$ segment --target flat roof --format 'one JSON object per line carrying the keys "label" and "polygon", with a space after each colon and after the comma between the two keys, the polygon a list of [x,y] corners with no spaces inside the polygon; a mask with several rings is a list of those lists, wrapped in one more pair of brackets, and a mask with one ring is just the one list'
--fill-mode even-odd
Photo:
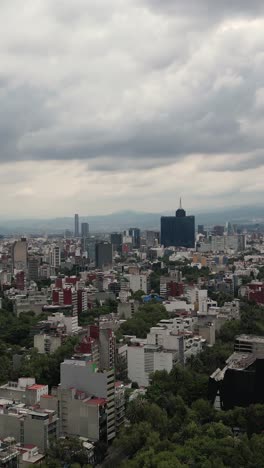
{"label": "flat roof", "polygon": [[84,400],[85,403],[94,405],[99,406],[104,404],[108,401],[106,399],[102,398],[92,398]]}
{"label": "flat roof", "polygon": [[236,340],[241,340],[251,342],[255,342],[264,343],[264,336],[251,335],[241,334],[236,337]]}
{"label": "flat roof", "polygon": [[35,384],[34,384],[30,386],[26,389],[31,390],[39,390],[47,387],[47,385]]}

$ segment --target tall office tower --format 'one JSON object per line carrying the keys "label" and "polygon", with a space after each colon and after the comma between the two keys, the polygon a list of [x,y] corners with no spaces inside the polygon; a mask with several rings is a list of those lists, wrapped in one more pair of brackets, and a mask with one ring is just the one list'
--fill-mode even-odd
{"label": "tall office tower", "polygon": [[14,242],[12,246],[12,258],[13,268],[19,270],[27,270],[28,264],[28,244],[26,238],[21,238],[21,240],[19,241]]}
{"label": "tall office tower", "polygon": [[30,257],[28,261],[28,276],[29,280],[33,280],[34,281],[38,280],[39,276],[39,259],[36,257]]}
{"label": "tall office tower", "polygon": [[87,253],[88,255],[89,251],[89,238],[87,237],[82,237],[81,240],[81,246],[82,254]]}
{"label": "tall office tower", "polygon": [[106,267],[110,267],[112,266],[113,258],[113,247],[111,243],[105,242],[100,242],[96,244],[95,249],[95,257],[96,267],[99,268]]}
{"label": "tall office tower", "polygon": [[136,228],[130,228],[129,231],[129,236],[133,237],[132,238],[132,244],[133,248],[138,249],[140,248],[140,229]]}
{"label": "tall office tower", "polygon": [[225,230],[224,226],[219,225],[215,225],[212,229],[211,234],[214,236],[223,236],[224,234],[224,230]]}
{"label": "tall office tower", "polygon": [[61,251],[59,246],[55,246],[52,248],[51,255],[51,266],[55,268],[59,268],[61,263]]}
{"label": "tall office tower", "polygon": [[204,225],[198,225],[198,234],[200,234],[204,235],[205,231],[204,230]]}
{"label": "tall office tower", "polygon": [[176,216],[165,216],[161,217],[161,244],[165,247],[173,246],[178,247],[193,248],[195,245],[195,216],[186,216],[186,213],[181,204],[181,199],[180,201],[180,207],[176,212]]}
{"label": "tall office tower", "polygon": [[234,234],[234,230],[232,224],[230,222],[226,222],[226,228],[225,226],[226,234],[228,235],[232,235]]}
{"label": "tall office tower", "polygon": [[75,237],[79,237],[79,215],[77,214],[75,214],[74,219],[74,224],[75,222],[74,227],[75,225],[74,233]]}
{"label": "tall office tower", "polygon": [[82,223],[81,224],[81,237],[84,238],[88,238],[89,234],[89,224],[86,222]]}
{"label": "tall office tower", "polygon": [[121,233],[111,233],[110,237],[110,241],[113,246],[113,250],[119,252],[123,251],[122,250],[122,243],[123,237]]}
{"label": "tall office tower", "polygon": [[147,247],[152,247],[159,243],[160,233],[155,231],[151,231],[149,230],[147,231],[146,232],[146,243]]}

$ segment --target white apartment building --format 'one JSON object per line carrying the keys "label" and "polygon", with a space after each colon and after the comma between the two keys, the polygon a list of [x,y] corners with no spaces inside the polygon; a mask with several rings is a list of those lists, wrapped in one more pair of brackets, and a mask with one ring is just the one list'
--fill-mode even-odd
{"label": "white apartment building", "polygon": [[118,313],[119,317],[123,317],[126,319],[133,317],[134,313],[137,312],[140,304],[136,301],[131,299],[126,302],[120,302],[118,305]]}
{"label": "white apartment building", "polygon": [[[127,358],[128,376],[131,380],[136,382],[141,386],[148,386],[151,373],[160,370],[167,370],[169,373],[176,362],[183,364],[188,358],[201,352],[206,342],[206,338],[195,334],[191,331],[197,324],[197,318],[190,317],[188,322],[186,318],[177,318],[160,321],[156,326],[151,328],[147,336],[146,344],[142,341],[137,343],[133,340],[134,345],[127,346]],[[208,333],[208,338],[212,338]]]}
{"label": "white apartment building", "polygon": [[177,313],[179,311],[185,311],[189,313],[192,313],[190,312],[194,311],[194,305],[192,304],[187,303],[185,300],[175,299],[171,299],[173,300],[170,300],[163,302],[164,307],[166,308],[167,312],[173,312]]}
{"label": "white apartment building", "polygon": [[128,370],[128,378],[133,382],[137,382],[139,386],[145,387],[149,385],[149,379],[151,374],[156,371],[161,370],[166,370],[169,372],[172,370],[175,357],[175,353],[168,351],[161,351],[159,345],[152,345],[150,344],[148,345],[128,346],[127,354]]}
{"label": "white apartment building", "polygon": [[51,252],[51,262],[50,262],[52,267],[55,268],[59,268],[61,264],[61,250],[59,246],[53,246]]}
{"label": "white apartment building", "polygon": [[36,348],[40,354],[53,354],[62,344],[63,343],[61,335],[52,335],[44,333],[45,334],[38,334],[34,336],[34,348]]}
{"label": "white apartment building", "polygon": [[35,378],[19,378],[17,382],[10,381],[4,385],[0,386],[0,398],[6,399],[27,404],[33,405],[37,404],[40,400],[41,396],[48,394],[48,385],[40,385],[36,384]]}
{"label": "white apartment building", "polygon": [[149,293],[149,275],[147,274],[128,274],[124,276],[129,282],[129,289],[135,292],[139,290],[145,291],[145,295]]}

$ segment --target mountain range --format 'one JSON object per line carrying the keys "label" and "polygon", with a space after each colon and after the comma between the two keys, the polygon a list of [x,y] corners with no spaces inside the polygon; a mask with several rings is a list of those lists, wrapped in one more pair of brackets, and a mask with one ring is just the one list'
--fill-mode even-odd
{"label": "mountain range", "polygon": [[[138,227],[142,229],[159,229],[160,223],[160,217],[163,215],[175,215],[171,212],[157,213],[150,213],[131,211],[124,211],[106,215],[88,216],[80,216],[80,222],[89,222],[91,232],[102,232],[119,231],[127,229],[130,227]],[[9,220],[0,220],[0,234],[9,234],[13,233],[20,234],[25,234],[62,233],[66,230],[74,230],[74,217],[60,217],[50,219],[31,219]],[[207,225],[224,224],[228,221],[238,224],[245,224],[264,223],[264,207],[260,206],[250,206],[246,207],[238,207],[215,211],[213,212],[193,213],[196,218],[196,225],[201,224]]]}

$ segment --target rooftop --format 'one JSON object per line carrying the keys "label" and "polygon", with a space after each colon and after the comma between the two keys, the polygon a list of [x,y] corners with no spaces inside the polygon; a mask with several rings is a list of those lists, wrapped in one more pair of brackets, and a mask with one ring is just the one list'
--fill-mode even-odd
{"label": "rooftop", "polygon": [[27,388],[30,390],[40,390],[48,387],[45,385],[37,384],[35,384]]}
{"label": "rooftop", "polygon": [[247,341],[253,343],[253,342],[258,343],[263,343],[264,345],[264,336],[251,335],[241,334],[236,337],[236,340],[245,341]]}
{"label": "rooftop", "polygon": [[85,400],[84,401],[84,402],[90,405],[92,404],[93,405],[99,406],[103,405],[107,403],[107,400],[103,398],[89,398]]}

